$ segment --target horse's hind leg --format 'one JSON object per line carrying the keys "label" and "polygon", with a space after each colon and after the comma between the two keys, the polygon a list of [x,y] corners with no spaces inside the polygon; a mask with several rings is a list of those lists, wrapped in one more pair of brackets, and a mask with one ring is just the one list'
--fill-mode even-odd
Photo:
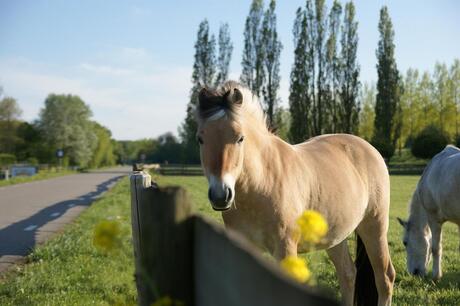
{"label": "horse's hind leg", "polygon": [[391,305],[391,302],[395,277],[395,270],[391,261],[387,238],[388,219],[380,216],[371,216],[362,221],[357,230],[358,235],[360,236],[363,242],[371,264],[373,269],[378,295],[378,305]]}
{"label": "horse's hind leg", "polygon": [[347,241],[346,239],[339,244],[327,250],[327,252],[336,269],[339,281],[342,298],[342,305],[353,305],[353,296],[356,273],[356,269],[352,259],[350,255],[348,247]]}

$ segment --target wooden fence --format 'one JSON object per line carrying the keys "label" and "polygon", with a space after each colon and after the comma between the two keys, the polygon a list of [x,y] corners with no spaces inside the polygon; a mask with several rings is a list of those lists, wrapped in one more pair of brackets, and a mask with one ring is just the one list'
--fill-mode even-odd
{"label": "wooden fence", "polygon": [[171,187],[161,188],[151,181],[150,176],[142,172],[134,172],[131,178],[132,217],[134,251],[136,262],[136,280],[139,305],[149,305],[160,297],[168,296],[174,300],[182,301],[186,306],[243,306],[262,305],[266,306],[293,305],[338,305],[337,302],[323,296],[316,290],[300,284],[285,275],[275,263],[267,260],[243,237],[235,232],[226,230],[221,226],[201,216],[193,215],[189,198],[185,190],[179,187]]}
{"label": "wooden fence", "polygon": [[390,175],[421,175],[426,166],[427,165],[417,164],[389,164],[388,168]]}

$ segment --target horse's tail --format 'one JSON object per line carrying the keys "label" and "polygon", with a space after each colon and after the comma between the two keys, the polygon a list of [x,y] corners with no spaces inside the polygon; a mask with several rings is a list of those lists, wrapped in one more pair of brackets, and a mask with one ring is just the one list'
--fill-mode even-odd
{"label": "horse's tail", "polygon": [[360,306],[363,305],[369,306],[373,305],[377,305],[378,301],[378,294],[377,290],[374,276],[374,272],[364,245],[359,235],[356,235],[357,242],[356,249],[356,259],[355,263],[357,272],[356,275],[354,295],[354,305]]}

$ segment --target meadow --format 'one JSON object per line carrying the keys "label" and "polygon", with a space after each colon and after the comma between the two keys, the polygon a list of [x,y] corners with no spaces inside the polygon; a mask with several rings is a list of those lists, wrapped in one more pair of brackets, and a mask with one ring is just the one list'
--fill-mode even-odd
{"label": "meadow", "polygon": [[[28,305],[33,304],[62,305],[132,305],[136,303],[136,294],[133,275],[134,271],[130,231],[130,203],[128,178],[124,178],[116,187],[95,203],[61,234],[34,250],[28,258],[29,264],[18,267],[0,280],[0,305]],[[396,220],[397,216],[406,218],[408,202],[419,176],[391,176],[392,189],[389,240],[392,258],[397,274],[393,301],[395,305],[457,305],[460,300],[459,236],[456,225],[446,224],[443,229],[444,247],[443,265],[444,277],[438,282],[433,282],[429,276],[423,279],[410,276],[406,271],[405,252],[401,239],[402,228]],[[207,199],[207,183],[205,177],[165,176],[154,175],[154,179],[161,185],[180,185],[188,189],[197,213],[206,214],[222,224],[221,214],[212,210]],[[338,283],[335,276],[335,271],[324,250],[305,255],[319,285],[338,297]],[[120,225],[120,242],[116,249],[110,252],[104,252],[96,248],[93,243],[94,228],[103,220],[117,220]],[[355,238],[350,237],[351,249]]]}

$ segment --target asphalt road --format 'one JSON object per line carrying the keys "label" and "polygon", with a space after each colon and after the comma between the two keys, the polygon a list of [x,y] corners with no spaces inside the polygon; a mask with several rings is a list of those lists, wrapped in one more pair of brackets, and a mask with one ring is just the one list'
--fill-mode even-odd
{"label": "asphalt road", "polygon": [[21,261],[36,245],[45,241],[74,219],[96,199],[113,186],[118,179],[129,174],[131,167],[118,167],[85,173],[65,176],[51,179],[9,186],[0,187],[0,274],[16,263]]}

